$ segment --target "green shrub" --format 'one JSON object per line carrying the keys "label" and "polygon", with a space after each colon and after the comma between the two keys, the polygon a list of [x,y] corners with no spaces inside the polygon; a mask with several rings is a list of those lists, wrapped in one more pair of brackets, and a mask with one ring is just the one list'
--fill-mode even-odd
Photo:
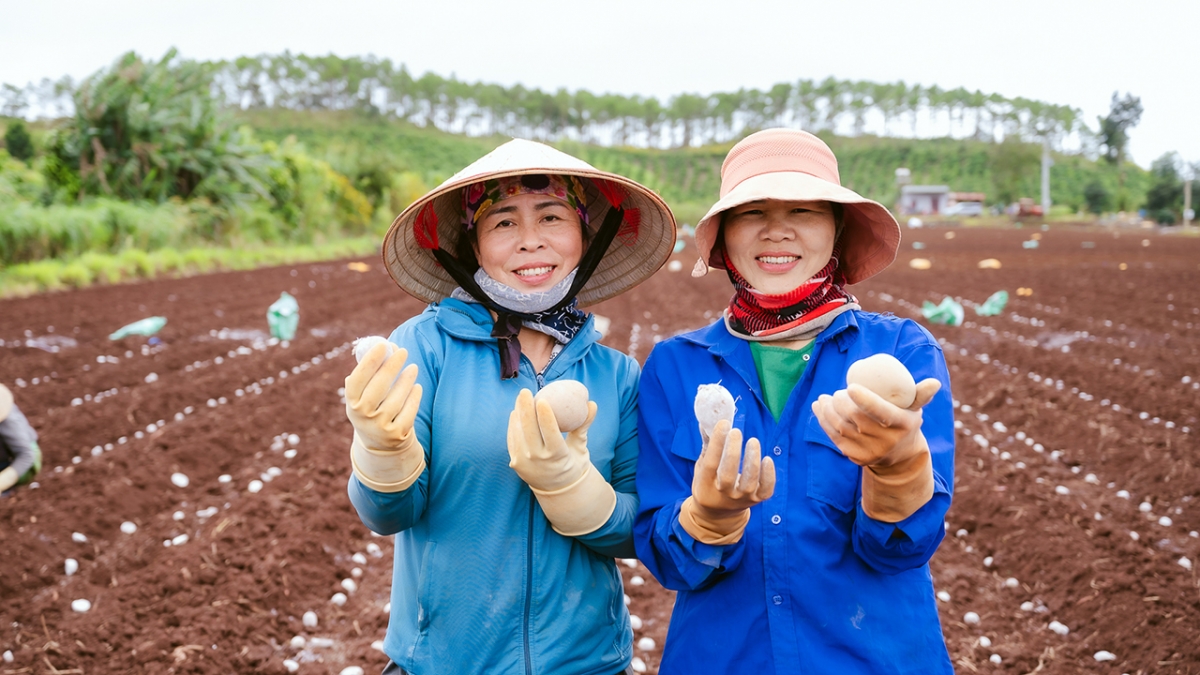
{"label": "green shrub", "polygon": [[120,266],[132,276],[149,279],[153,277],[156,271],[156,266],[154,262],[146,251],[138,249],[126,249],[119,254]]}
{"label": "green shrub", "polygon": [[206,273],[212,271],[216,266],[216,262],[210,252],[205,249],[190,249],[183,254],[182,259],[184,269],[194,273]]}
{"label": "green shrub", "polygon": [[34,143],[23,122],[17,120],[10,124],[4,133],[5,148],[11,156],[24,162],[32,158],[35,152]]}
{"label": "green shrub", "polygon": [[45,190],[45,181],[41,173],[13,159],[4,151],[0,149],[0,204],[22,201],[32,202],[40,198]]}
{"label": "green shrub", "polygon": [[235,270],[365,255],[378,254],[379,240],[374,235],[312,244],[272,247],[196,248],[181,252],[171,247],[151,253],[127,250],[117,254],[89,253],[69,261],[47,260],[18,264],[0,269],[0,297],[29,294],[45,290],[85,286],[91,283],[116,283],[123,280],[160,275],[183,275],[210,272],[220,269]]}
{"label": "green shrub", "polygon": [[61,288],[60,271],[63,265],[57,261],[48,260],[30,263],[25,265],[15,266],[5,273],[5,277],[10,277],[20,283],[29,283],[40,289],[54,289]]}
{"label": "green shrub", "polygon": [[150,254],[155,270],[159,273],[171,276],[180,276],[186,273],[186,266],[183,255],[177,250],[173,248],[164,248]]}
{"label": "green shrub", "polygon": [[92,282],[93,278],[91,270],[84,264],[80,261],[74,261],[64,265],[59,273],[59,277],[63,283],[71,287],[80,288],[87,286]]}
{"label": "green shrub", "polygon": [[86,267],[95,281],[111,284],[119,283],[125,275],[120,261],[112,256],[89,252],[79,258],[79,263]]}

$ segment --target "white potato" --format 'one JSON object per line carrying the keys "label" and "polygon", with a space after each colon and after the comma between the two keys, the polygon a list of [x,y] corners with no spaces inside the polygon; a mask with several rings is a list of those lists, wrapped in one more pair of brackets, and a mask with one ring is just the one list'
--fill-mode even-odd
{"label": "white potato", "polygon": [[[387,339],[381,336],[367,336],[358,338],[353,342],[353,352],[357,362],[361,362],[361,360],[371,348],[380,343],[386,343]],[[398,347],[389,343],[388,355],[390,356]]]}
{"label": "white potato", "polygon": [[736,413],[736,403],[729,391],[719,383],[700,385],[695,398],[694,411],[705,440],[710,437],[717,422],[723,419],[732,422]]}
{"label": "white potato", "polygon": [[544,400],[549,403],[562,432],[568,433],[577,429],[586,421],[588,413],[588,399],[589,393],[585,385],[575,380],[559,380],[548,384],[536,394],[535,401]]}
{"label": "white potato", "polygon": [[890,354],[880,353],[857,361],[850,366],[847,372],[847,385],[858,384],[870,390],[894,405],[903,408],[911,407],[916,395],[916,387],[914,379],[905,366]]}

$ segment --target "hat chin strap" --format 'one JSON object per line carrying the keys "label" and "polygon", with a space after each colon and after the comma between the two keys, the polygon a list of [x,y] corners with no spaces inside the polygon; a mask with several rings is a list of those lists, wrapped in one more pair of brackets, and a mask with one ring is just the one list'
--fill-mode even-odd
{"label": "hat chin strap", "polygon": [[[497,314],[491,335],[499,339],[501,360],[501,379],[510,379],[517,376],[521,351],[518,335],[523,321],[534,319],[530,315],[499,306],[478,284],[472,275],[455,256],[439,247],[432,249],[433,255],[455,282],[477,301]],[[595,271],[618,231],[624,219],[624,210],[613,206],[605,217],[595,237],[581,258],[575,278],[569,290],[560,301],[545,312],[556,312],[574,301],[579,292]]]}

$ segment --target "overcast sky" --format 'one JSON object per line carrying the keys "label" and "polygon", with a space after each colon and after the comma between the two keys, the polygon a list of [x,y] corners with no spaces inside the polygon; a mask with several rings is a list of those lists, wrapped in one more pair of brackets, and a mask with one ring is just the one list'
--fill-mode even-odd
{"label": "overcast sky", "polygon": [[1167,151],[1178,151],[1186,161],[1200,162],[1200,0],[1005,0],[998,2],[896,0],[737,0],[733,2],[633,0],[545,3],[432,0],[380,2],[365,0],[177,0],[170,2],[139,0],[0,0],[0,82],[20,85],[46,77],[87,76],[129,49],[157,58],[173,45],[186,57],[208,60],[284,51],[347,56],[372,54],[406,64],[414,74],[430,71],[467,80],[667,97],[684,91],[703,93],[825,77],[959,86],[1078,107],[1094,129],[1096,116],[1106,113],[1114,90],[1140,95],[1146,113],[1131,135],[1130,154],[1143,167]]}

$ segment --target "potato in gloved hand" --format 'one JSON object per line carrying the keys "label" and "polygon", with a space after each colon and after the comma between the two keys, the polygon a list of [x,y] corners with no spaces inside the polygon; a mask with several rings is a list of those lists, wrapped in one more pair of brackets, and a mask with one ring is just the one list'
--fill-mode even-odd
{"label": "potato in gloved hand", "polygon": [[559,380],[550,383],[543,387],[534,397],[535,401],[547,401],[550,405],[561,432],[568,433],[574,431],[584,424],[589,414],[589,393],[585,385],[575,380]]}
{"label": "potato in gloved hand", "polygon": [[[934,486],[931,458],[927,442],[921,430],[923,419],[921,409],[940,391],[941,383],[932,377],[911,386],[912,377],[901,363],[889,355],[876,355],[853,363],[848,371],[848,387],[831,395],[823,394],[811,405],[820,425],[840,451],[850,460],[863,467],[863,507],[867,515],[882,522],[899,522],[913,513],[932,498]],[[910,403],[902,407],[893,401]]]}

